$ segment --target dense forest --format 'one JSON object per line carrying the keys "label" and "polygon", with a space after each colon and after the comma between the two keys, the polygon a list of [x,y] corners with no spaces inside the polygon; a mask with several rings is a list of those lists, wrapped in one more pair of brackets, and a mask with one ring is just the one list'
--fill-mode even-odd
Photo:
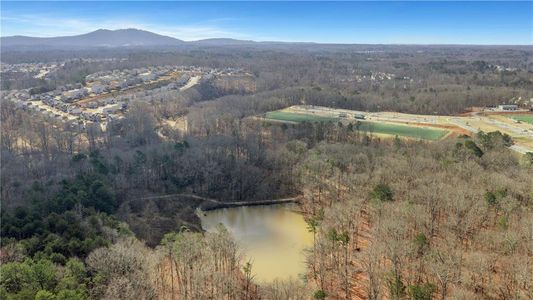
{"label": "dense forest", "polygon": [[[533,154],[519,156],[508,148],[513,142],[507,135],[496,132],[450,138],[433,143],[375,136],[335,122],[275,124],[256,121],[255,115],[297,104],[308,104],[364,110],[389,110],[424,113],[459,113],[474,105],[493,105],[513,99],[533,97],[531,50],[526,49],[486,48],[391,47],[383,50],[333,47],[308,50],[279,48],[269,49],[182,49],[178,52],[101,52],[97,55],[127,58],[109,64],[74,62],[56,72],[54,81],[38,84],[53,85],[66,83],[98,70],[169,64],[242,67],[254,73],[257,89],[255,93],[234,93],[208,81],[182,93],[169,93],[158,99],[137,99],[130,104],[124,118],[111,122],[105,131],[97,123],[85,127],[47,119],[20,109],[3,99],[0,109],[1,125],[1,299],[465,299],[532,299],[533,291]],[[307,255],[308,272],[303,280],[276,281],[262,286],[253,281],[253,265],[246,264],[242,251],[224,227],[213,233],[202,232],[196,210],[206,197],[225,202],[299,197],[301,209],[315,240]],[[96,56],[92,53],[2,53],[6,62],[28,61],[28,57],[45,61],[63,58]],[[167,118],[187,116],[189,129],[185,132],[164,125]],[[24,88],[37,84],[12,74],[16,78],[2,88]],[[394,72],[394,79],[354,80],[355,76],[367,76]],[[497,71],[494,64],[517,69],[513,71]]]}
{"label": "dense forest", "polygon": [[530,155],[524,166],[507,150],[501,136],[497,134],[483,134],[473,140],[463,139],[427,146],[415,144],[406,145],[399,141],[391,145],[321,144],[310,150],[298,170],[307,210],[311,212],[310,223],[317,237],[310,260],[313,278],[326,294],[339,298],[351,298],[354,294],[371,299],[390,298],[437,299],[527,299],[533,297],[532,274],[532,221],[533,180]]}

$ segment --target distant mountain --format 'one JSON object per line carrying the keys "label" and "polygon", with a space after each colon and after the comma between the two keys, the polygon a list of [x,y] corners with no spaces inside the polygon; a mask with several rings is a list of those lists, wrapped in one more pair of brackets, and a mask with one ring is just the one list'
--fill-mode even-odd
{"label": "distant mountain", "polygon": [[186,42],[175,38],[137,29],[128,29],[112,30],[100,29],[86,34],[73,36],[51,37],[40,37],[18,36],[1,37],[1,45],[3,49],[23,50],[36,49],[37,47],[46,49],[87,48],[99,48],[106,47],[110,48],[123,47],[163,47],[184,46],[184,45],[201,47],[206,46],[263,46],[268,45],[273,46],[302,45],[311,43],[262,42],[248,40],[240,40],[228,38],[213,38]]}
{"label": "distant mountain", "polygon": [[166,46],[175,46],[184,44],[185,42],[178,39],[153,33],[148,31],[133,29],[128,29],[112,30],[101,29],[85,34],[73,36],[53,37],[46,38],[22,36],[1,37],[1,43],[2,47],[33,47],[40,46],[53,48],[68,47],[73,47],[77,48],[82,47],[143,47]]}
{"label": "distant mountain", "polygon": [[[112,30],[100,29],[95,31],[81,35],[43,38],[44,37],[15,36],[0,37],[0,45],[2,50],[16,51],[64,49],[73,49],[77,50],[81,49],[100,48],[136,47],[155,48],[170,48],[187,46],[192,47],[226,47],[230,48],[237,47],[285,50],[302,49],[309,51],[341,50],[349,49],[353,50],[355,46],[360,51],[372,51],[383,50],[384,47],[402,47],[407,48],[418,47],[435,47],[444,45],[402,45],[398,44],[382,45],[358,44],[325,44],[310,42],[292,42],[240,40],[228,38],[214,38],[187,42],[172,37],[166,36],[143,30],[135,29],[126,29]],[[526,46],[514,46],[519,48],[531,49],[530,45]],[[466,45],[445,45],[448,47],[461,47]],[[495,46],[498,47],[510,47],[508,46]]]}

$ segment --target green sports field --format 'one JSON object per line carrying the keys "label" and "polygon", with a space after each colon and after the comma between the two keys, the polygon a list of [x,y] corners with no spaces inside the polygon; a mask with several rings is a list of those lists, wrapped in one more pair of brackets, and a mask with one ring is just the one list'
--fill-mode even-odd
{"label": "green sports field", "polygon": [[284,121],[293,122],[297,123],[306,121],[313,122],[323,122],[336,121],[340,118],[319,116],[308,114],[302,114],[294,113],[279,111],[272,111],[274,112],[269,112],[265,114],[265,118],[278,121]]}
{"label": "green sports field", "polygon": [[523,122],[530,123],[528,124],[533,124],[533,114],[518,114],[514,115],[509,115],[508,117],[513,119],[516,120]]}
{"label": "green sports field", "polygon": [[[382,134],[418,139],[433,140],[438,140],[444,137],[448,132],[447,130],[443,130],[431,128],[394,124],[373,122],[363,121],[359,121],[355,127],[357,130],[369,133]],[[319,122],[338,121],[340,118],[319,116],[308,114],[302,114],[279,111],[265,113],[265,119],[286,122],[297,123],[306,121],[313,122]]]}
{"label": "green sports field", "polygon": [[387,123],[367,122],[360,122],[356,128],[360,131],[368,132],[369,133],[384,134],[419,139],[434,140],[438,140],[444,137],[448,132],[447,130],[443,130],[424,127],[420,127],[403,125],[391,124]]}

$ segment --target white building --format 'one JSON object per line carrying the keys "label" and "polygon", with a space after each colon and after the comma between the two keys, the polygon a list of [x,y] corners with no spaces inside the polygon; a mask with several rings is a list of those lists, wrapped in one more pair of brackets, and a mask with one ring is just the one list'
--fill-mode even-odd
{"label": "white building", "polygon": [[501,104],[503,105],[498,105],[498,109],[502,111],[513,111],[518,110],[518,106],[513,104]]}

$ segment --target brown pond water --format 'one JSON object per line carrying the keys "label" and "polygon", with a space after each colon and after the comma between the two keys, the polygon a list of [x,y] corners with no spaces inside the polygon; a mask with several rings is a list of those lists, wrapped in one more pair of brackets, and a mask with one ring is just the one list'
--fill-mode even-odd
{"label": "brown pond water", "polygon": [[258,282],[270,282],[276,278],[282,279],[295,278],[306,272],[305,255],[304,249],[312,247],[313,239],[312,234],[308,232],[306,223],[302,215],[294,211],[297,207],[294,203],[274,205],[241,207],[220,209],[205,212],[200,215],[203,230],[214,232],[218,224],[222,223],[231,233],[243,251],[245,261],[252,260],[252,270]]}

